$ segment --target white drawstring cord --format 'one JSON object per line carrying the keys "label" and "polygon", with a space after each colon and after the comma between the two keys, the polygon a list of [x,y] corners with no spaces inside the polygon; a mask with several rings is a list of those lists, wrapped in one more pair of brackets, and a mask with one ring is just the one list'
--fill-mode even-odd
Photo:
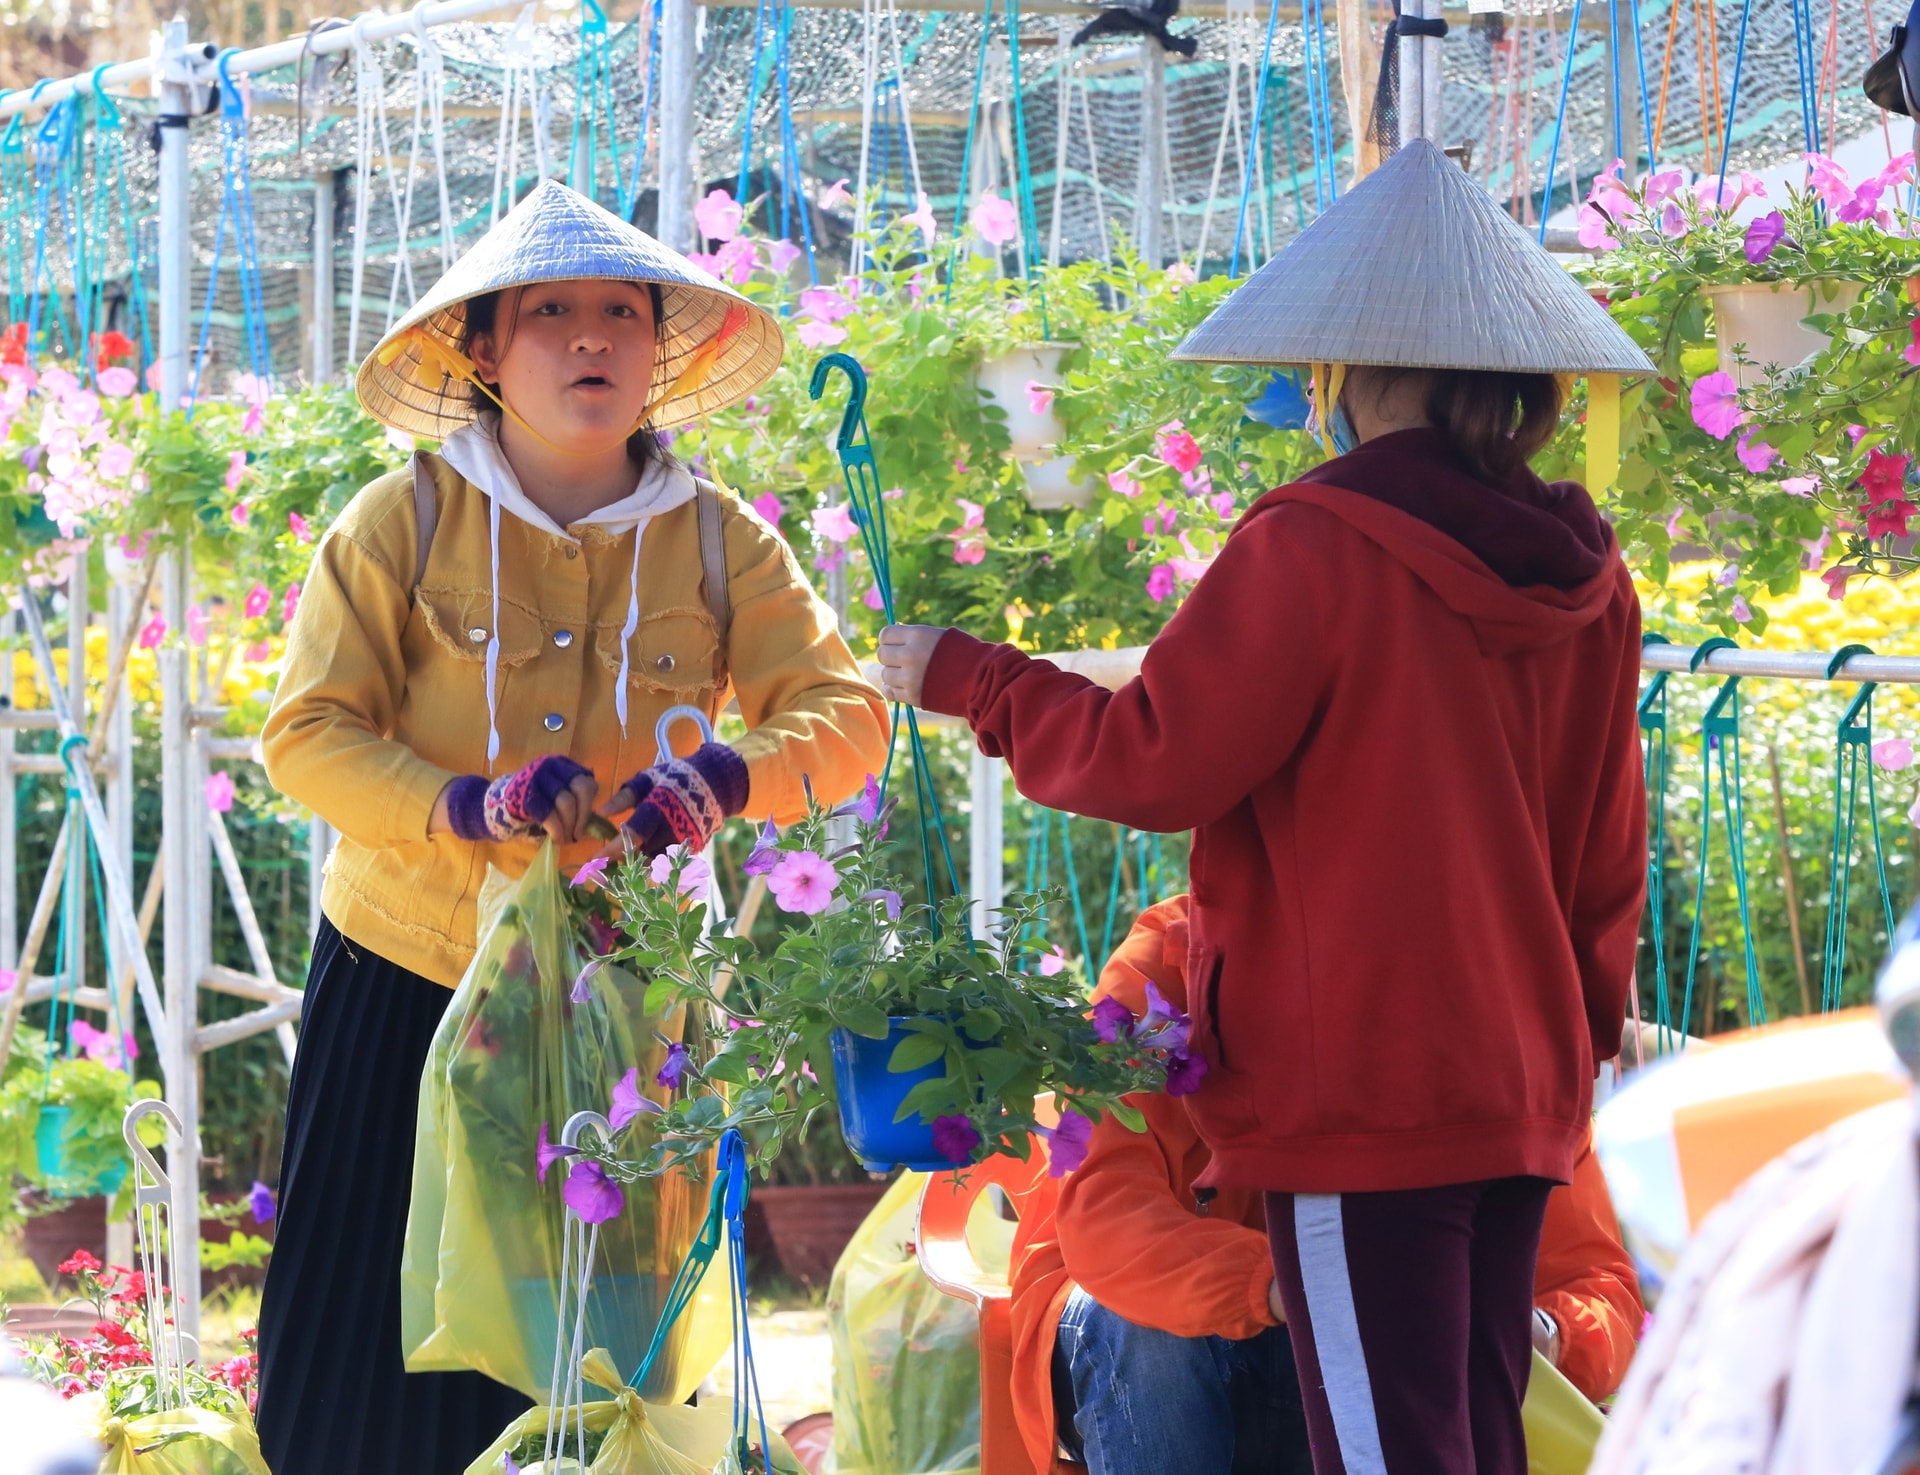
{"label": "white drawstring cord", "polygon": [[500,594],[500,503],[497,495],[489,495],[490,564],[491,570],[492,624],[485,657],[486,690],[489,724],[487,756],[489,775],[500,750],[500,739],[497,727],[497,676],[500,646],[501,599]]}

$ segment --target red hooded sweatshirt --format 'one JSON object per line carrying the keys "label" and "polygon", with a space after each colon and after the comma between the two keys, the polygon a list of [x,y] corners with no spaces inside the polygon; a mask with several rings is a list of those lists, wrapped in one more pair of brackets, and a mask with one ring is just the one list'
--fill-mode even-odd
{"label": "red hooded sweatshirt", "polygon": [[1618,1052],[1646,879],[1645,806],[1635,705],[1639,651],[1638,601],[1610,533],[1582,489],[1521,474],[1499,491],[1462,472],[1437,431],[1386,435],[1257,500],[1145,657],[1141,675],[1114,693],[1016,650],[948,632],[926,671],[924,706],[968,720],[984,753],[1006,757],[1020,792],[1038,803],[1161,833],[1192,829],[1191,1011],[1209,1072],[1189,1106],[1214,1158],[1207,1182],[1268,1191],[1341,1192],[1416,1188],[1526,1174],[1567,1182],[1586,1136],[1596,1064]]}

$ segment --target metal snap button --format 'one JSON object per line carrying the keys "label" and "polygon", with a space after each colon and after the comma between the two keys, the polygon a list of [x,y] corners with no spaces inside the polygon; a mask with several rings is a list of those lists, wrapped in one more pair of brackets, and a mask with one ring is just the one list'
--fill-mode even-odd
{"label": "metal snap button", "polygon": [[569,648],[573,640],[572,631],[561,629],[554,632],[553,643],[557,648],[564,649]]}
{"label": "metal snap button", "polygon": [[565,548],[565,555],[568,560],[577,559],[579,551],[577,547],[570,545]]}
{"label": "metal snap button", "polygon": [[488,633],[486,629],[479,627],[473,627],[468,630],[469,640],[475,644],[484,644],[488,638]]}
{"label": "metal snap button", "polygon": [[544,725],[547,730],[553,732],[560,731],[564,725],[564,719],[562,715],[557,713],[550,713],[544,719]]}
{"label": "metal snap button", "polygon": [[655,662],[656,668],[663,673],[670,672],[675,668],[675,659],[670,653],[660,655]]}

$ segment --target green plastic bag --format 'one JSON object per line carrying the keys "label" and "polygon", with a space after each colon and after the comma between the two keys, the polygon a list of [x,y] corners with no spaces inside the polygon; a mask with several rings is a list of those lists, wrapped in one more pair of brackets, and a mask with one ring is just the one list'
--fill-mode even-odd
{"label": "green plastic bag", "polygon": [[[543,1126],[553,1143],[577,1111],[608,1113],[613,1086],[632,1068],[649,1094],[670,1042],[682,1037],[682,1016],[649,1017],[643,1006],[644,984],[619,968],[601,968],[584,988],[584,1004],[570,998],[593,947],[574,920],[552,846],[544,843],[523,877],[508,883],[493,875],[482,894],[482,935],[478,949],[439,1026],[421,1083],[411,1203],[402,1266],[402,1336],[409,1371],[477,1370],[540,1401],[548,1397],[554,1368],[566,1161],[536,1181],[536,1140]],[[620,1365],[638,1366],[651,1338],[662,1302],[701,1225],[707,1187],[676,1172],[626,1187],[623,1213],[599,1226],[587,1320],[587,1345],[604,1347]],[[724,1279],[675,1325],[644,1392],[661,1403],[683,1402],[723,1352],[730,1338]],[[627,1131],[643,1133],[651,1119],[642,1115]]]}
{"label": "green plastic bag", "polygon": [[1604,1427],[1604,1415],[1536,1351],[1533,1355],[1529,1384],[1522,1411],[1528,1454],[1528,1475],[1585,1475]]}
{"label": "green plastic bag", "polygon": [[921,1271],[911,1242],[926,1174],[908,1172],[893,1183],[843,1251],[830,1282],[828,1309],[833,1351],[833,1469],[840,1475],[930,1475],[934,1472],[978,1472],[980,1463],[980,1384],[976,1308],[937,1289]]}
{"label": "green plastic bag", "polygon": [[[626,1385],[608,1354],[597,1347],[581,1358],[581,1375],[615,1396],[563,1410],[564,1453],[549,1465],[543,1459],[550,1410],[539,1405],[511,1423],[498,1440],[467,1468],[467,1475],[500,1475],[505,1453],[514,1452],[522,1475],[711,1475],[728,1459],[736,1412],[731,1399],[704,1396],[698,1407],[646,1403]],[[774,1475],[800,1475],[799,1465],[778,1435],[771,1435]],[[583,1467],[577,1458],[583,1428],[588,1463]]]}

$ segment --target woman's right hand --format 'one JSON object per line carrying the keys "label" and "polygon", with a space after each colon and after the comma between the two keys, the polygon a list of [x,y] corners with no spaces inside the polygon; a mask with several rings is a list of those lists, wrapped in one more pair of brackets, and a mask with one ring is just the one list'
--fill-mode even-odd
{"label": "woman's right hand", "polygon": [[452,833],[461,839],[501,841],[544,833],[563,846],[589,838],[599,788],[591,771],[564,755],[548,755],[489,783],[484,777],[469,775],[452,780],[437,797],[427,833]]}

